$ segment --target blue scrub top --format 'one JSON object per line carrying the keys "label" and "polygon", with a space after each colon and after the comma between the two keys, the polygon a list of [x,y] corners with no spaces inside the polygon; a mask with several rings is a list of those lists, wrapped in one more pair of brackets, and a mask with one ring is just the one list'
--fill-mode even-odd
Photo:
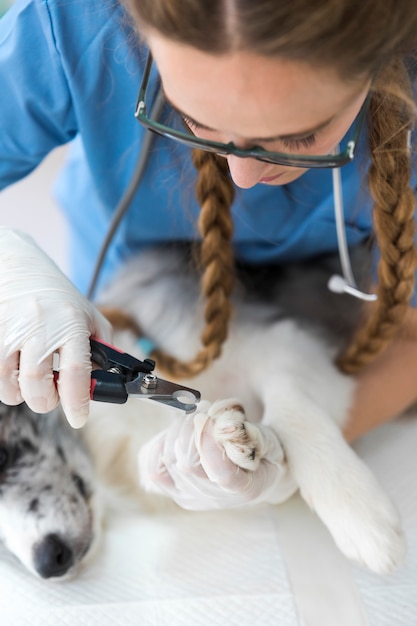
{"label": "blue scrub top", "polygon": [[[137,94],[146,57],[146,49],[137,39],[125,10],[114,0],[19,0],[0,21],[0,189],[27,175],[56,146],[72,141],[68,163],[56,186],[56,193],[68,219],[71,255],[71,278],[83,292],[88,286],[98,252],[114,210],[129,182],[141,148],[144,130],[134,117]],[[253,263],[272,262],[283,263],[337,250],[331,170],[310,170],[299,179],[285,186],[258,185],[248,190],[237,189],[233,207],[235,252],[238,259]],[[155,141],[142,184],[108,254],[102,279],[106,281],[126,257],[144,246],[171,240],[193,240],[198,236],[196,224],[199,209],[194,193],[195,175],[191,162],[189,149],[159,136]],[[346,226],[348,243],[355,246],[372,232],[371,201],[366,189],[367,154],[363,135],[358,155],[352,163],[342,168]]]}

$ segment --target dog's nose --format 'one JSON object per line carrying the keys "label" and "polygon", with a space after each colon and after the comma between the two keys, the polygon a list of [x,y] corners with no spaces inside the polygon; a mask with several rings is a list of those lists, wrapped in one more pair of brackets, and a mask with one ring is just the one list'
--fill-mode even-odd
{"label": "dog's nose", "polygon": [[35,568],[39,575],[44,578],[57,577],[64,575],[70,568],[74,561],[74,557],[73,552],[59,536],[55,534],[49,534],[37,546],[35,550],[34,561]]}

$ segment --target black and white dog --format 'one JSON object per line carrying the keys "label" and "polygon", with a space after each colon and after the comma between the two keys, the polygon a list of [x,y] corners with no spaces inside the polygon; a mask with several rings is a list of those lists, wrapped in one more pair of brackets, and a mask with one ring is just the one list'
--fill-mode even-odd
{"label": "black and white dog", "polygon": [[101,514],[97,482],[90,454],[79,433],[69,427],[59,409],[46,415],[35,414],[24,403],[13,408],[0,403],[0,538],[8,549],[31,571],[43,578],[55,578],[75,573],[79,564],[88,554],[92,554],[100,536]]}
{"label": "black and white dog", "polygon": [[[214,404],[207,410],[215,421],[215,437],[230,459],[249,473],[257,468],[262,458],[268,455],[267,431],[272,428],[281,440],[283,471],[290,476],[293,485],[328,528],[344,555],[379,573],[391,572],[404,558],[405,544],[397,512],[369,470],[344,440],[340,429],[346,421],[355,386],[354,379],[340,373],[334,364],[334,356],[348,340],[358,318],[358,304],[348,296],[333,295],[326,287],[329,276],[338,271],[338,260],[328,257],[287,267],[238,267],[239,280],[234,303],[235,313],[221,357],[206,372],[184,383],[200,390],[203,398]],[[140,493],[137,460],[139,447],[169,425],[171,417],[166,408],[151,419],[145,419],[148,402],[133,401],[121,406],[92,403],[90,421],[81,436],[67,427],[61,415],[36,416],[24,407],[1,408],[0,469],[0,537],[29,569],[44,577],[68,576],[91,549],[98,538],[101,513],[96,496],[98,487],[90,461],[90,454],[100,480]],[[178,358],[191,359],[198,350],[203,321],[198,278],[189,261],[189,249],[179,245],[168,249],[151,249],[132,259],[100,299],[103,305],[116,306],[132,316],[149,339]],[[363,247],[354,252],[354,268],[367,281],[370,253]],[[116,335],[115,344],[143,359],[131,333]]]}

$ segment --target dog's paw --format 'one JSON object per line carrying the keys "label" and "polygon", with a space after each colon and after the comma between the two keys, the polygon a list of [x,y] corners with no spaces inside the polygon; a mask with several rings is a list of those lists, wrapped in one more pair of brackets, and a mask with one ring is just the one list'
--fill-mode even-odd
{"label": "dog's paw", "polygon": [[[262,458],[267,455],[268,445],[264,434],[259,426],[247,420],[242,406],[236,399],[229,400],[216,401],[209,409],[208,414],[213,420],[215,424],[214,429],[214,435],[215,439],[224,449],[227,456],[233,463],[242,468],[253,472],[257,469]],[[282,462],[284,459],[284,454],[282,451]]]}
{"label": "dog's paw", "polygon": [[403,563],[406,550],[405,539],[397,513],[391,503],[387,502],[379,506],[372,505],[371,515],[366,515],[360,520],[355,520],[351,533],[344,532],[339,529],[335,531],[335,538],[341,548],[349,557],[354,559],[360,564],[379,574],[390,574]]}
{"label": "dog's paw", "polygon": [[332,503],[321,517],[329,529],[337,545],[346,556],[378,574],[390,574],[404,562],[406,549],[405,540],[399,516],[394,506],[385,494],[378,488],[369,499],[354,500],[353,498],[342,501]]}

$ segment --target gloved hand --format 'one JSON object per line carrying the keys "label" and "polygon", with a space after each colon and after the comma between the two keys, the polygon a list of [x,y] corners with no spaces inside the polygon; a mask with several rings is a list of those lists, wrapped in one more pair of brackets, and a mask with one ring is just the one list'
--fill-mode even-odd
{"label": "gloved hand", "polygon": [[[33,411],[43,413],[53,409],[60,399],[67,418],[73,427],[83,426],[88,415],[91,365],[89,337],[93,335],[105,340],[111,339],[111,326],[86,298],[82,296],[53,262],[40,249],[27,234],[5,227],[0,227],[0,400],[9,405],[15,405],[25,401]],[[52,364],[55,351],[59,356],[59,382],[54,384]]]}
{"label": "gloved hand", "polygon": [[145,444],[140,450],[138,459],[140,481],[145,490],[166,495],[183,508],[193,510],[228,509],[256,503],[266,503],[277,504],[289,498],[296,489],[296,485],[290,475],[283,451],[278,438],[274,431],[266,426],[255,424],[264,442],[263,447],[265,454],[254,471],[239,467],[226,456],[225,448],[216,431],[215,419],[211,415],[216,413],[216,403],[210,407],[209,403],[200,402],[198,414],[177,417],[169,428]]}

